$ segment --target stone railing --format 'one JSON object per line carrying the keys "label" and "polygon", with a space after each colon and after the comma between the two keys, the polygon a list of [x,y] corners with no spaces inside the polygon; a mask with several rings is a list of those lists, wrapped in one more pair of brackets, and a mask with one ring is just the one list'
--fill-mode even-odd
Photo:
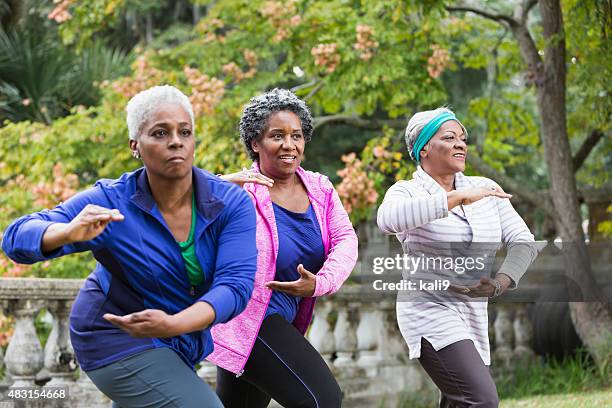
{"label": "stone railing", "polygon": [[[408,351],[395,322],[395,299],[369,296],[357,285],[347,285],[337,294],[322,298],[318,301],[313,322],[307,335],[309,340],[331,367],[345,395],[346,407],[396,406],[401,394],[432,388],[429,379],[415,360],[408,360]],[[5,378],[0,383],[0,392],[10,387],[53,386],[68,386],[71,399],[65,406],[94,408],[110,406],[110,401],[98,391],[85,374],[78,369],[68,335],[68,316],[71,305],[83,281],[70,279],[26,279],[0,278],[0,304],[5,315],[14,317],[15,327],[4,357],[0,353],[0,367],[4,364]],[[493,365],[500,371],[511,369],[518,356],[531,356],[531,328],[527,315],[525,302],[491,305],[490,312]],[[52,321],[52,329],[43,349],[36,333],[34,322],[42,309]],[[214,383],[215,367],[205,362],[197,373],[210,383]]]}
{"label": "stone railing", "polygon": [[[77,279],[38,279],[0,278],[0,305],[4,315],[14,317],[15,323],[14,331],[3,359],[0,354],[0,366],[4,365],[5,378],[0,384],[0,390],[4,391],[8,388],[35,387],[42,385],[41,390],[45,387],[67,387],[70,399],[54,406],[98,408],[110,406],[110,400],[101,394],[85,374],[79,370],[70,341],[68,317],[73,302],[84,281]],[[41,311],[45,311],[52,322],[52,327],[43,350],[35,328],[35,320]],[[40,406],[47,406],[44,401],[40,400]]]}

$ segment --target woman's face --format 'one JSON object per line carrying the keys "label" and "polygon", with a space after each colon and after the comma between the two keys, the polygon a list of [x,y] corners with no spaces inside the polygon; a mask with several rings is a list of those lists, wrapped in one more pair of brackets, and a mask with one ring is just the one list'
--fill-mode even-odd
{"label": "woman's face", "polygon": [[295,113],[288,111],[281,111],[271,114],[267,121],[267,125],[260,137],[252,142],[252,147],[259,156],[259,163],[260,167],[265,174],[273,178],[284,178],[294,174],[301,163],[303,156],[305,145],[305,141],[302,130],[301,122],[299,118]]}
{"label": "woman's face", "polygon": [[444,175],[465,171],[465,163],[467,152],[466,136],[462,128],[457,121],[451,120],[442,124],[438,130],[421,152],[421,164],[435,174]]}
{"label": "woman's face", "polygon": [[149,117],[143,126],[138,139],[130,141],[131,151],[137,151],[140,155],[148,172],[163,178],[179,179],[187,176],[191,171],[195,146],[195,140],[190,116],[179,104],[166,104],[157,108]]}

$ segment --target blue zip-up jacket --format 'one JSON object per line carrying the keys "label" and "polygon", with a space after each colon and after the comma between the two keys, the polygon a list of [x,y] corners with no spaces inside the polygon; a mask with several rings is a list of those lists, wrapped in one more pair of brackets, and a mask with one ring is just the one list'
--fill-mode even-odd
{"label": "blue zip-up jacket", "polygon": [[[72,344],[82,369],[88,371],[98,368],[144,350],[160,347],[172,347],[191,368],[213,351],[213,343],[209,329],[169,338],[134,338],[101,317],[106,313],[123,315],[147,309],[159,309],[173,315],[199,301],[210,303],[216,314],[214,324],[227,322],[243,310],[251,296],[256,269],[257,253],[255,242],[256,219],[252,201],[245,191],[194,166],[193,179],[197,210],[195,238],[195,252],[204,273],[204,283],[197,287],[191,287],[179,247],[156,205],[150,190],[144,168],[123,175],[117,180],[99,180],[93,188],[80,193],[55,208],[28,215],[15,220],[4,232],[2,247],[6,254],[16,262],[29,264],[76,252],[91,250],[98,263],[94,271],[90,274],[75,301],[70,318],[70,331]],[[125,221],[109,223],[103,232],[94,240],[66,245],[44,255],[41,250],[42,237],[48,226],[55,222],[69,223],[88,203],[111,209],[116,208],[125,216]]]}

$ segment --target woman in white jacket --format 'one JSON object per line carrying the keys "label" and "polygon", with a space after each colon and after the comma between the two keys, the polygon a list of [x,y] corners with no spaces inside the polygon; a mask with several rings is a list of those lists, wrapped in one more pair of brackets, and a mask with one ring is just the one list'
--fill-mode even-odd
{"label": "woman in white jacket", "polygon": [[453,292],[420,292],[398,297],[397,310],[398,324],[410,351],[410,358],[418,358],[423,367],[441,391],[440,407],[497,407],[499,402],[496,388],[489,371],[490,357],[488,334],[487,299],[497,297],[507,289],[515,286],[537,254],[533,244],[534,238],[524,222],[511,205],[507,194],[493,181],[482,177],[468,177],[463,175],[467,153],[467,131],[447,107],[417,113],[410,119],[406,131],[406,141],[411,157],[419,164],[411,180],[398,182],[388,190],[378,212],[378,227],[387,234],[395,234],[402,244],[405,253],[423,258],[448,255],[457,259],[456,247],[472,246],[471,255],[482,255],[488,269],[491,265],[494,253],[501,242],[508,246],[508,256],[493,279],[484,274],[469,283],[470,274],[455,275],[446,267],[433,267],[422,264],[420,270],[411,272],[410,278],[421,277],[429,279],[441,273],[454,281]]}

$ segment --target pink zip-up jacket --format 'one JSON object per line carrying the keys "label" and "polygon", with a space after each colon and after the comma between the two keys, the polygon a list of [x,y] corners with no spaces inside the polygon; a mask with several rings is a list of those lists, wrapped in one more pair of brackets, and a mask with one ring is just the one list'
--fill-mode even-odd
{"label": "pink zip-up jacket", "polygon": [[[266,312],[272,291],[264,286],[266,282],[274,280],[278,250],[278,237],[273,208],[268,187],[250,183],[245,185],[245,189],[251,194],[256,208],[257,226],[256,230],[258,255],[257,266],[253,294],[244,311],[227,323],[215,325],[211,330],[214,342],[214,351],[206,358],[212,363],[236,374],[241,374],[250,354]],[[308,171],[298,167],[297,173],[304,185],[320,226],[326,259],[322,267],[316,274],[316,285],[313,297],[305,297],[300,301],[296,317],[292,324],[304,335],[312,319],[316,297],[331,294],[338,290],[350,274],[357,260],[358,248],[358,240],[348,216],[332,184],[326,176]],[[254,163],[252,169],[259,171],[258,164]]]}

